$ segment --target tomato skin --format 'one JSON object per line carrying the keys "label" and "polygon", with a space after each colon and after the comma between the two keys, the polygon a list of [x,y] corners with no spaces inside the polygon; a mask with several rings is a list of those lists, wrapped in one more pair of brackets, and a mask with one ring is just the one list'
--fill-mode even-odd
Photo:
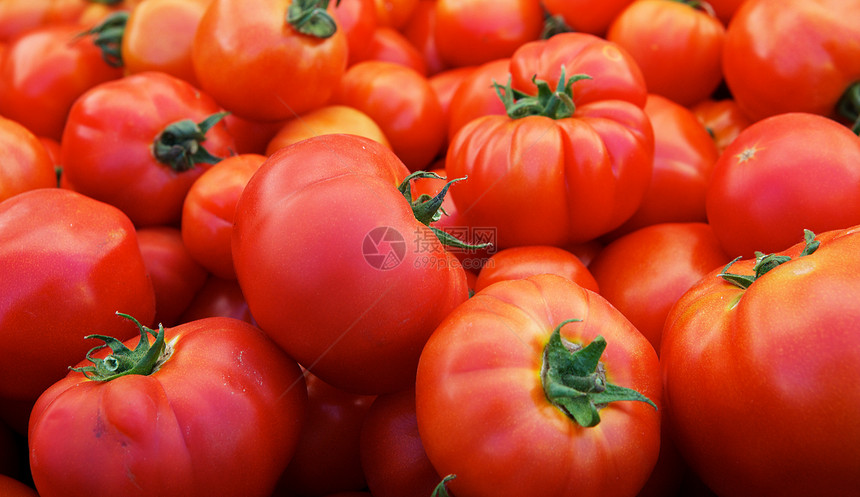
{"label": "tomato skin", "polygon": [[[212,0],[198,26],[192,46],[192,60],[201,88],[212,96],[222,107],[244,118],[265,121],[282,120],[318,107],[328,100],[346,69],[348,52],[346,35],[339,29],[325,40],[302,34],[285,21],[289,0],[265,0],[249,3],[243,0]],[[248,36],[248,26],[254,26],[254,36]]]}
{"label": "tomato skin", "polygon": [[[176,223],[180,220],[183,201],[191,184],[211,165],[202,163],[184,172],[178,172],[157,160],[152,152],[153,141],[168,125],[181,120],[190,119],[197,123],[222,110],[212,99],[183,80],[161,72],[145,72],[98,85],[79,98],[71,109],[61,142],[64,175],[77,191],[120,208],[138,227]],[[231,154],[233,142],[223,123],[219,122],[207,132],[202,146],[215,156],[223,158]]]}
{"label": "tomato skin", "polygon": [[399,31],[387,26],[378,26],[371,35],[370,40],[366,40],[366,46],[361,55],[354,60],[353,64],[367,60],[377,60],[391,62],[406,66],[426,77],[428,73],[427,65],[421,52]]}
{"label": "tomato skin", "polygon": [[448,116],[447,131],[449,144],[457,132],[472,120],[485,115],[506,115],[504,104],[499,98],[494,88],[494,82],[503,85],[510,77],[510,58],[503,58],[476,66],[467,66],[472,69],[463,79],[454,92],[448,105]]}
{"label": "tomato skin", "polygon": [[848,227],[860,222],[860,172],[860,139],[847,128],[829,118],[807,113],[786,113],[761,120],[746,128],[723,152],[715,165],[706,194],[706,207],[708,219],[728,255],[751,257],[756,250],[766,253],[779,251],[791,246],[806,229],[818,232]]}
{"label": "tomato skin", "polygon": [[706,99],[689,108],[698,118],[713,137],[718,150],[720,154],[751,122],[743,113],[733,98],[718,99]]}
{"label": "tomato skin", "polygon": [[[30,460],[34,481],[41,497],[97,495],[173,495],[268,496],[294,450],[305,416],[307,392],[299,367],[258,329],[244,322],[228,318],[208,318],[165,329],[166,342],[173,344],[172,354],[152,375],[126,375],[106,382],[92,381],[76,370],[46,390],[34,408],[29,427]],[[137,344],[138,338],[125,342],[131,349]],[[253,459],[254,464],[240,464]],[[85,360],[79,366],[91,364]]]}
{"label": "tomato skin", "polygon": [[[467,298],[466,276],[455,257],[444,250],[430,229],[417,221],[411,208],[397,188],[409,171],[390,150],[372,140],[354,135],[334,134],[310,138],[274,152],[250,180],[237,205],[232,242],[235,271],[252,313],[262,329],[300,363],[329,384],[353,393],[374,394],[403,389],[413,381],[420,349],[436,325],[455,306]],[[374,245],[374,236],[392,235],[400,252]],[[381,260],[388,254],[391,265]]]}
{"label": "tomato skin", "polygon": [[573,253],[558,247],[537,245],[514,247],[499,251],[492,255],[480,270],[474,289],[479,291],[496,282],[514,279],[520,279],[539,274],[550,273],[565,277],[587,289],[599,293],[599,285],[585,264]]}
{"label": "tomato skin", "polygon": [[378,25],[375,0],[342,0],[334,5],[332,12],[337,21],[338,26],[344,33],[347,40],[348,50],[348,66],[353,64],[362,53],[367,45],[367,40],[372,34]]}
{"label": "tomato skin", "polygon": [[278,149],[282,148],[304,139],[322,134],[347,133],[366,137],[374,140],[391,149],[390,143],[381,127],[367,114],[353,107],[334,104],[323,106],[291,119],[285,121],[269,142],[266,148],[266,156],[270,155]]}
{"label": "tomato skin", "polygon": [[860,80],[860,30],[853,20],[860,16],[860,0],[793,0],[782,2],[763,0],[748,0],[737,9],[727,30],[722,66],[726,83],[737,103],[751,120],[757,121],[770,116],[790,112],[803,112],[833,117],[838,100],[851,84]]}
{"label": "tomato skin", "polygon": [[265,160],[267,156],[256,154],[240,154],[227,158],[208,169],[192,184],[184,200],[180,228],[181,238],[190,256],[209,272],[225,279],[236,279],[232,258],[231,239],[235,208],[239,198],[246,184]]}
{"label": "tomato skin", "polygon": [[0,5],[0,42],[8,42],[30,31],[45,25],[72,23],[77,21],[87,7],[88,2],[81,0],[4,0]]}
{"label": "tomato skin", "polygon": [[37,135],[57,139],[61,138],[66,120],[73,102],[87,90],[101,83],[122,77],[122,70],[108,65],[102,58],[101,50],[96,46],[90,36],[78,36],[88,28],[80,24],[63,24],[42,27],[29,32],[10,43],[0,61],[0,114],[21,123]]}
{"label": "tomato skin", "polygon": [[471,297],[446,317],[430,338],[420,358],[416,385],[416,411],[418,426],[427,455],[440,475],[457,474],[448,485],[458,497],[494,496],[633,495],[643,485],[655,463],[659,451],[660,413],[645,403],[612,403],[600,411],[601,422],[590,429],[579,426],[548,401],[540,380],[543,350],[554,328],[567,319],[580,318],[585,321],[567,323],[560,331],[567,340],[584,345],[601,333],[608,343],[602,361],[612,382],[635,389],[652,399],[660,399],[659,368],[656,353],[644,337],[603,298],[558,275],[542,275],[496,283]]}
{"label": "tomato skin", "polygon": [[96,329],[125,338],[133,336],[134,328],[114,314],[119,308],[136,314],[143,323],[151,323],[155,313],[155,297],[137,241],[135,230],[129,219],[118,209],[75,192],[56,188],[46,188],[24,192],[0,203],[0,271],[4,276],[0,281],[0,352],[5,357],[16,357],[19,361],[4,363],[0,368],[0,398],[33,401],[54,382],[63,377],[69,365],[76,363],[92,345],[81,337]]}
{"label": "tomato skin", "polygon": [[400,30],[411,17],[420,0],[374,0],[376,11],[376,17],[380,26],[386,26]]}
{"label": "tomato skin", "polygon": [[447,65],[442,61],[437,49],[435,28],[436,18],[436,0],[420,0],[410,18],[401,30],[405,36],[419,52],[422,56],[427,70],[427,74],[431,76],[448,69]]}
{"label": "tomato skin", "polygon": [[560,15],[567,25],[577,32],[583,32],[600,36],[604,36],[611,23],[633,0],[604,0],[598,3],[588,0],[541,0],[549,15]]}
{"label": "tomato skin", "polygon": [[[799,256],[803,243],[778,253],[793,258],[760,277],[744,290],[716,276],[722,267],[703,279],[680,298],[667,317],[661,348],[661,362],[667,413],[672,420],[674,440],[686,461],[716,494],[735,497],[761,495],[853,495],[860,486],[860,450],[855,442],[860,435],[855,413],[860,409],[860,394],[853,379],[860,371],[860,358],[856,340],[860,318],[860,268],[856,255],[860,249],[858,227],[816,234],[821,246],[811,255]],[[747,258],[732,265],[729,272],[749,276],[756,261]]]}
{"label": "tomato skin", "polygon": [[5,497],[39,497],[39,496],[34,489],[22,482],[4,474],[0,474],[0,493]]}
{"label": "tomato skin", "polygon": [[238,283],[235,279],[223,279],[211,274],[199,291],[195,294],[194,298],[177,322],[181,323],[209,317],[228,317],[244,321],[257,326],[251,314]]}
{"label": "tomato skin", "polygon": [[48,188],[55,187],[57,182],[52,159],[43,143],[31,132],[17,121],[0,117],[0,157],[4,158],[0,164],[0,202],[19,193],[39,188]]}
{"label": "tomato skin", "polygon": [[624,47],[636,61],[643,73],[649,92],[661,95],[685,106],[692,105],[710,96],[717,88],[722,80],[722,48],[726,30],[719,20],[705,11],[684,3],[670,0],[640,0],[630,4],[614,19],[607,32],[606,38]]}

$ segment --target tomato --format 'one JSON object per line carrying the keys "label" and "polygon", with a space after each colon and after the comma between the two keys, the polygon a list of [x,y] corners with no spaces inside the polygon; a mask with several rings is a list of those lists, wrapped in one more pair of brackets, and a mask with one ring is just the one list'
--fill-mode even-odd
{"label": "tomato", "polygon": [[549,15],[560,16],[566,25],[575,31],[604,36],[611,23],[633,0],[603,0],[599,2],[594,2],[590,0],[541,0]]}
{"label": "tomato", "polygon": [[231,240],[235,209],[244,187],[267,157],[259,154],[240,154],[225,159],[203,173],[191,186],[183,204],[181,226],[181,238],[190,256],[209,272],[225,279],[236,279],[232,257]]}
{"label": "tomato", "polygon": [[192,61],[201,88],[212,96],[222,107],[247,119],[266,121],[282,120],[308,111],[325,103],[330,97],[346,68],[348,55],[347,40],[327,9],[328,0],[302,0],[292,3],[287,0],[262,0],[249,3],[244,0],[212,0],[198,25],[192,45]]}
{"label": "tomato", "polygon": [[423,54],[399,31],[387,26],[379,26],[372,33],[369,40],[365,40],[366,48],[361,52],[361,56],[356,58],[353,63],[369,60],[378,60],[396,63],[411,68],[423,76],[427,75],[428,71]]}
{"label": "tomato", "polygon": [[479,291],[496,282],[514,279],[520,279],[539,274],[550,273],[565,277],[585,288],[595,292],[599,291],[598,284],[585,264],[573,253],[558,247],[536,245],[515,247],[504,249],[493,254],[483,266],[480,271],[475,285],[475,291]]}
{"label": "tomato", "polygon": [[268,143],[266,150],[266,155],[270,155],[279,149],[304,139],[322,134],[347,133],[366,137],[374,140],[390,148],[390,143],[380,125],[364,112],[353,107],[342,105],[333,104],[323,106],[291,119],[286,120]]}
{"label": "tomato", "polygon": [[281,476],[272,497],[303,496],[318,496],[340,491],[361,490],[367,487],[359,456],[359,443],[362,426],[375,396],[352,394],[329,385],[312,374],[306,373],[305,378],[308,394],[307,420],[303,426],[293,457]]}
{"label": "tomato", "polygon": [[606,38],[626,48],[643,72],[649,92],[666,97],[684,106],[692,105],[710,96],[722,82],[722,48],[726,30],[720,20],[707,12],[696,7],[699,2],[695,0],[682,1],[670,0],[640,0],[632,3],[619,14],[609,27]]}
{"label": "tomato", "polygon": [[605,246],[594,258],[588,267],[601,290],[600,294],[622,312],[659,352],[663,324],[670,308],[681,295],[708,273],[728,263],[730,258],[722,249],[711,227],[703,222],[684,223],[660,223],[642,228],[620,237]]}
{"label": "tomato", "polygon": [[401,31],[422,56],[429,75],[434,75],[448,68],[446,64],[442,61],[437,49],[435,29],[436,17],[436,0],[420,0],[409,20]]}
{"label": "tomato", "polygon": [[107,342],[97,356],[89,354],[72,372],[45,391],[35,405],[29,426],[30,461],[34,482],[41,497],[99,495],[169,495],[270,496],[278,476],[290,460],[306,417],[307,393],[300,368],[258,329],[242,321],[226,318],[208,318],[157,331],[140,326],[140,338],[121,342],[102,335],[91,336]]}
{"label": "tomato", "polygon": [[269,142],[281,127],[286,120],[278,121],[257,121],[245,119],[231,113],[225,116],[223,121],[230,135],[234,138],[235,146],[234,150],[236,154],[265,154],[266,148]]}
{"label": "tomato", "polygon": [[22,125],[15,121],[0,116],[0,157],[4,157],[0,164],[0,202],[22,192],[39,188],[48,188],[56,186],[57,181],[52,160],[46,148],[35,135]]}
{"label": "tomato", "polygon": [[129,12],[125,26],[121,44],[121,55],[127,75],[149,71],[161,71],[185,80],[198,87],[191,56],[193,38],[205,10],[212,0],[148,0],[138,4]]}
{"label": "tomato", "polygon": [[103,60],[101,50],[89,36],[80,36],[87,28],[77,23],[47,26],[33,30],[11,42],[5,51],[0,68],[0,114],[21,123],[37,135],[60,139],[70,109],[74,101],[87,90],[101,83],[119,78],[123,74],[120,68],[111,66]]}
{"label": "tomato", "polygon": [[735,139],[740,132],[752,123],[743,113],[733,98],[724,98],[722,99],[706,99],[696,104],[690,108],[712,136],[720,153]]}
{"label": "tomato", "polygon": [[706,193],[706,207],[708,219],[723,247],[730,256],[752,256],[754,251],[773,252],[787,248],[807,229],[819,232],[847,227],[860,223],[860,190],[856,187],[860,182],[860,139],[847,128],[828,118],[808,113],[786,113],[758,121],[747,128],[726,148],[716,163]]}
{"label": "tomato", "polygon": [[95,329],[126,337],[133,336],[134,328],[114,315],[117,308],[135,312],[143,322],[151,322],[155,313],[155,297],[138,244],[134,228],[129,219],[118,209],[75,192],[56,188],[44,188],[21,193],[0,203],[0,308],[0,355],[17,358],[0,366],[0,398],[33,401],[51,384],[63,377],[69,365],[74,364],[90,346],[82,337]]}
{"label": "tomato", "polygon": [[[660,401],[660,387],[658,357],[646,339],[602,297],[558,275],[546,274],[492,284],[456,308],[436,329],[421,354],[416,381],[416,415],[420,434],[428,457],[440,475],[456,475],[448,484],[457,497],[542,495],[547,497],[567,495],[594,496],[633,495],[642,487],[658,458],[661,414],[646,400]],[[562,369],[567,373],[565,384],[560,377]]]}
{"label": "tomato", "polygon": [[251,315],[246,301],[236,279],[223,279],[210,274],[203,286],[195,295],[192,301],[177,322],[182,323],[208,317],[228,317],[241,320],[256,325]]}
{"label": "tomato", "polygon": [[423,198],[405,198],[407,169],[391,150],[370,139],[348,134],[331,134],[309,138],[274,152],[253,176],[240,197],[235,216],[232,246],[236,275],[252,313],[262,329],[301,364],[330,385],[355,393],[376,394],[399,390],[412,384],[420,351],[433,329],[452,308],[467,298],[466,276],[455,257],[444,250],[436,232],[426,225],[433,216]]}
{"label": "tomato", "polygon": [[423,447],[417,425],[414,388],[409,388],[402,391],[377,396],[365,416],[360,436],[360,457],[367,484],[374,497],[430,496],[437,485],[442,479],[437,473],[428,459]]}
{"label": "tomato", "polygon": [[159,72],[147,72],[129,76],[93,87],[78,99],[71,109],[61,142],[64,175],[75,190],[118,207],[126,213],[138,227],[177,223],[180,219],[183,200],[192,183],[212,164],[231,153],[233,141],[220,120],[222,109],[208,96],[181,79]]}
{"label": "tomato", "polygon": [[331,103],[349,106],[359,110],[371,117],[380,127],[397,155],[411,171],[416,171],[426,167],[435,159],[444,142],[443,112],[436,96],[426,77],[412,69],[399,64],[382,61],[363,61],[349,68],[336,91]]}
{"label": "tomato", "polygon": [[190,254],[183,241],[179,228],[167,226],[154,226],[137,229],[138,243],[154,288],[156,300],[156,311],[154,322],[167,326],[179,325],[178,318],[191,302],[195,295],[207,280],[208,272]]}
{"label": "tomato", "polygon": [[726,26],[728,26],[736,11],[746,0],[709,0],[707,3],[713,11],[717,18]]}
{"label": "tomato", "polygon": [[[456,132],[447,150],[446,171],[454,177],[468,177],[469,181],[451,192],[453,200],[476,226],[497,226],[499,248],[523,245],[564,245],[593,239],[617,227],[633,214],[645,194],[653,167],[654,139],[650,122],[643,110],[647,93],[635,63],[616,45],[595,36],[581,33],[564,33],[546,40],[523,45],[510,60],[512,86],[496,87],[508,111],[508,115],[489,115],[474,119]],[[530,92],[523,92],[517,85],[525,85],[526,78],[532,79]]]}
{"label": "tomato", "polygon": [[469,74],[465,75],[451,97],[448,106],[447,141],[450,142],[458,131],[475,118],[487,115],[506,115],[506,110],[504,104],[494,89],[494,83],[503,84],[510,78],[510,58],[503,58],[476,66],[467,66],[471,69]]}
{"label": "tomato", "polygon": [[860,0],[789,0],[781,2],[766,0],[747,0],[737,9],[727,30],[722,63],[725,81],[733,97],[747,116],[754,121],[785,112],[803,112],[835,117],[838,100],[853,83],[860,81],[860,26],[851,21],[860,17]]}
{"label": "tomato", "polygon": [[808,232],[805,241],[780,252],[742,260],[713,271],[681,297],[667,316],[661,348],[661,363],[667,414],[672,420],[673,438],[685,459],[706,484],[721,496],[759,496],[854,495],[860,486],[860,434],[856,414],[860,408],[860,394],[855,379],[860,372],[860,349],[856,346],[860,326],[860,260],[855,256],[860,250],[860,227],[817,234]]}
{"label": "tomato", "polygon": [[455,111],[451,107],[453,97],[459,87],[463,82],[475,69],[473,66],[463,67],[443,70],[434,74],[427,79],[434,91],[441,106],[443,115],[442,125],[445,130],[445,136],[442,147],[440,151],[440,156],[444,156],[448,143],[448,127],[451,114]]}
{"label": "tomato", "polygon": [[411,18],[412,14],[417,6],[419,0],[375,0],[376,11],[376,15],[379,25],[391,27],[395,29],[400,29]]}
{"label": "tomato", "polygon": [[713,138],[691,110],[667,98],[654,94],[649,94],[644,110],[654,129],[654,161],[650,183],[642,201],[634,214],[618,228],[605,237],[611,239],[649,225],[670,222],[706,222],[705,197],[711,174],[720,153]]}
{"label": "tomato", "polygon": [[347,40],[348,50],[348,65],[352,65],[366,48],[368,40],[378,25],[375,0],[341,0],[335,3],[332,13],[336,20],[339,28],[343,31]]}
{"label": "tomato", "polygon": [[74,23],[78,20],[87,6],[88,2],[84,0],[3,0],[0,4],[0,42],[6,42],[45,25],[54,24]]}
{"label": "tomato", "polygon": [[0,473],[0,493],[5,497],[39,497],[39,496],[34,489],[22,482],[9,476]]}
{"label": "tomato", "polygon": [[442,61],[452,67],[478,65],[501,58],[509,57],[524,43],[539,39],[543,26],[543,13],[540,2],[536,0],[436,0],[435,40],[437,49]]}

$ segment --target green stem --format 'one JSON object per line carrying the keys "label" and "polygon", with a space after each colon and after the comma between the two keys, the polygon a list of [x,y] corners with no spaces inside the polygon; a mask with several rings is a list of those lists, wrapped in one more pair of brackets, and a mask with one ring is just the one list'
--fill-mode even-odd
{"label": "green stem", "polygon": [[[82,373],[89,379],[95,381],[109,381],[119,377],[132,374],[143,375],[152,374],[166,359],[169,354],[165,341],[165,329],[160,325],[157,332],[143,325],[130,315],[118,313],[118,315],[131,320],[137,325],[140,333],[140,339],[134,350],[130,349],[117,339],[109,336],[95,334],[86,336],[87,339],[94,338],[102,340],[106,343],[93,348],[87,353],[85,358],[94,365],[69,369]],[[92,358],[93,353],[106,347],[110,347],[113,352],[103,359]],[[156,338],[153,343],[149,343],[148,334]]]}
{"label": "green stem", "polygon": [[600,335],[585,347],[568,342],[561,337],[560,330],[565,324],[581,321],[575,318],[561,322],[554,330],[544,350],[541,378],[546,398],[573,420],[583,427],[591,427],[600,423],[599,409],[612,402],[619,401],[638,401],[647,403],[656,409],[656,404],[636,390],[609,383],[600,358],[608,343]]}
{"label": "green stem", "polygon": [[442,480],[434,489],[430,497],[450,497],[450,493],[447,489],[447,483],[457,477],[453,474],[445,477]]}
{"label": "green stem", "polygon": [[544,22],[541,34],[541,39],[548,39],[555,35],[575,31],[566,22],[562,15],[553,15],[546,13],[544,17]]}
{"label": "green stem", "polygon": [[555,119],[561,119],[571,117],[575,111],[575,106],[572,95],[572,87],[575,82],[584,79],[592,79],[586,74],[576,74],[567,79],[563,65],[559,80],[554,91],[550,87],[548,83],[533,76],[532,80],[538,91],[536,95],[530,95],[512,88],[510,76],[505,86],[493,83],[498,96],[505,106],[507,114],[511,119],[518,119],[529,116],[543,116]]}
{"label": "green stem", "polygon": [[[287,11],[286,21],[297,31],[303,34],[323,39],[333,36],[337,29],[337,24],[333,17],[326,11],[330,0],[293,0]],[[340,0],[335,3],[338,4]]]}
{"label": "green stem", "polygon": [[852,122],[852,130],[855,134],[860,135],[860,82],[856,82],[850,86],[843,94],[837,104],[837,112],[842,116]]}
{"label": "green stem", "polygon": [[122,42],[129,13],[126,11],[118,11],[104,18],[106,19],[91,29],[80,34],[80,36],[94,36],[94,42],[101,50],[103,60],[112,67],[120,68],[124,65],[121,52]]}
{"label": "green stem", "polygon": [[155,139],[153,143],[153,154],[159,162],[167,165],[177,172],[182,172],[192,169],[197,163],[215,164],[222,159],[211,154],[201,145],[206,139],[205,135],[211,128],[228,114],[227,112],[219,112],[208,117],[199,123],[187,119],[175,122],[167,126]]}
{"label": "green stem", "polygon": [[[717,276],[742,289],[746,289],[750,286],[759,278],[773,269],[791,260],[791,257],[777,254],[765,254],[756,250],[755,255],[756,262],[753,268],[754,274],[750,275],[744,275],[728,272],[732,265],[743,257],[740,256],[729,262]],[[809,255],[815,252],[821,243],[815,239],[815,234],[809,230],[804,230],[804,238],[805,244],[804,248],[798,257]]]}

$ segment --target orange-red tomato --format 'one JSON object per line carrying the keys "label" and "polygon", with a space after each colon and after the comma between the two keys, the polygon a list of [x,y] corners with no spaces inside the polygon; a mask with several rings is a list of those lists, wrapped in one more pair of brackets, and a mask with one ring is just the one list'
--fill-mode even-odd
{"label": "orange-red tomato", "polygon": [[474,289],[477,292],[496,282],[524,278],[535,275],[550,273],[565,277],[585,288],[595,292],[599,292],[599,285],[589,270],[578,256],[564,249],[551,246],[534,245],[508,248],[494,253],[485,263],[478,274]]}
{"label": "orange-red tomato", "polygon": [[324,134],[345,133],[363,136],[371,139],[391,148],[390,143],[382,129],[370,116],[355,108],[345,105],[332,104],[315,109],[295,118],[286,120],[268,143],[266,150],[266,155],[270,155],[277,150],[304,139]]}
{"label": "orange-red tomato", "polygon": [[702,123],[711,135],[719,151],[722,152],[738,135],[744,129],[749,126],[752,122],[742,111],[733,98],[713,99],[709,98],[698,103],[690,109]]}
{"label": "orange-red tomato", "polygon": [[0,117],[0,178],[0,201],[4,200],[22,192],[38,188],[47,188],[57,186],[57,181],[54,166],[54,161],[46,148],[36,136],[22,125],[13,120]]}
{"label": "orange-red tomato", "polygon": [[588,33],[603,36],[611,23],[624,8],[625,8],[635,0],[602,0],[598,2],[591,0],[541,0],[549,15],[558,15],[564,20],[565,24],[575,31]]}
{"label": "orange-red tomato", "polygon": [[360,56],[350,59],[352,63],[368,60],[377,60],[397,63],[413,69],[424,76],[428,73],[427,67],[422,53],[399,31],[387,26],[378,26],[366,41],[366,45]]}

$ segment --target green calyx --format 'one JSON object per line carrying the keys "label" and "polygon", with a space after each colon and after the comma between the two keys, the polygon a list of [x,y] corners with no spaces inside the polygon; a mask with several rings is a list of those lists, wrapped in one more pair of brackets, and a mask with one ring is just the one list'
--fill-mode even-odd
{"label": "green calyx", "polygon": [[122,42],[129,14],[127,11],[118,11],[105,18],[101,23],[86,31],[80,34],[80,36],[93,36],[95,45],[99,47],[102,53],[102,57],[105,62],[112,67],[119,68],[124,66],[121,52]]}
{"label": "green calyx", "polygon": [[537,95],[530,95],[512,88],[510,76],[505,86],[493,83],[497,94],[505,106],[507,115],[514,120],[529,116],[543,116],[555,119],[561,119],[571,117],[575,111],[575,106],[572,96],[572,86],[575,82],[585,79],[592,79],[586,74],[576,74],[567,79],[563,65],[559,79],[554,92],[546,81],[538,80],[535,75],[532,79],[538,90]]}
{"label": "green calyx", "polygon": [[[69,369],[73,371],[81,372],[89,379],[95,381],[109,381],[119,377],[132,374],[143,375],[151,375],[169,356],[169,349],[165,344],[165,329],[160,325],[157,332],[143,325],[130,315],[118,313],[118,315],[131,320],[136,324],[140,332],[140,340],[134,350],[130,349],[117,339],[109,336],[93,334],[84,338],[101,339],[106,343],[93,348],[87,352],[86,359],[94,365]],[[109,346],[113,353],[102,359],[92,358],[92,353]],[[148,334],[156,338],[153,343],[149,343]]]}
{"label": "green calyx", "polygon": [[609,383],[600,358],[607,344],[601,335],[584,347],[567,341],[561,337],[560,330],[567,323],[581,321],[577,319],[570,319],[563,322],[556,327],[544,349],[541,379],[547,399],[582,427],[593,427],[600,422],[599,409],[614,401],[635,401],[646,402],[657,410],[657,405],[648,398],[635,390]]}
{"label": "green calyx", "polygon": [[[287,11],[286,21],[297,31],[303,34],[323,39],[331,37],[337,31],[337,25],[334,19],[327,11],[329,0],[293,0]],[[335,3],[339,5],[339,0]]]}
{"label": "green calyx", "polygon": [[[753,268],[754,275],[742,275],[728,272],[731,266],[743,257],[740,256],[729,262],[717,276],[742,289],[746,289],[759,278],[771,270],[792,259],[791,257],[782,255],[772,254],[766,254],[756,251],[755,256],[756,263]],[[804,230],[804,238],[805,244],[804,248],[798,257],[806,256],[815,252],[821,243],[815,239],[815,234],[809,230]]]}
{"label": "green calyx", "polygon": [[545,13],[543,26],[540,38],[544,40],[548,39],[555,35],[575,31],[566,22],[563,16],[557,14],[553,15]]}
{"label": "green calyx", "polygon": [[837,104],[837,112],[853,124],[851,129],[855,134],[860,135],[860,81],[850,86],[843,94]]}
{"label": "green calyx", "polygon": [[190,170],[198,163],[214,164],[223,159],[209,153],[202,145],[206,138],[205,134],[217,123],[226,116],[228,112],[221,112],[211,115],[198,124],[189,119],[175,122],[167,126],[155,139],[153,143],[153,153],[158,161],[169,166],[178,173]]}
{"label": "green calyx", "polygon": [[447,484],[457,476],[452,474],[447,476],[443,478],[441,482],[436,486],[431,494],[431,497],[449,497],[451,495],[447,489]]}
{"label": "green calyx", "polygon": [[431,229],[443,245],[453,247],[476,250],[490,247],[491,243],[469,244],[444,231],[430,224],[441,219],[442,215],[448,215],[441,206],[451,185],[466,178],[459,178],[448,181],[442,189],[434,196],[423,194],[413,199],[411,188],[411,180],[419,178],[447,179],[433,172],[417,171],[407,176],[397,188],[410,204],[416,219]]}

